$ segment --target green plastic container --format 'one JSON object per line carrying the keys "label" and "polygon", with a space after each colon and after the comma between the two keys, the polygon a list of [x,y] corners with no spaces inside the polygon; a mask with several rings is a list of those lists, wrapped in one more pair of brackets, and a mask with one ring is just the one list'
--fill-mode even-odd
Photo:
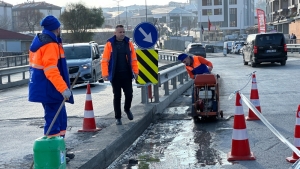
{"label": "green plastic container", "polygon": [[55,137],[49,138],[45,136],[46,137],[42,137],[35,140],[33,148],[34,168],[35,169],[65,169],[66,167],[66,151],[65,142],[63,138],[61,137]]}

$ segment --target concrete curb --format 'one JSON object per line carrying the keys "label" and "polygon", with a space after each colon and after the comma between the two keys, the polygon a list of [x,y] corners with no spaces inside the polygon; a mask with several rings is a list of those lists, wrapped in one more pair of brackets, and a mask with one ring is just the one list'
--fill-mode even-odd
{"label": "concrete curb", "polygon": [[77,168],[84,169],[104,169],[107,167],[129,147],[145,130],[154,120],[154,116],[156,112],[161,112],[172,102],[192,85],[193,81],[191,80],[179,86],[176,90],[170,91],[170,95],[160,98],[160,103],[140,104],[131,108],[135,118],[133,121],[123,120],[123,125],[117,126],[114,124],[111,125],[97,133],[90,139],[85,141],[81,144],[73,149],[76,156],[73,160],[71,160],[67,166],[68,169],[73,169]]}

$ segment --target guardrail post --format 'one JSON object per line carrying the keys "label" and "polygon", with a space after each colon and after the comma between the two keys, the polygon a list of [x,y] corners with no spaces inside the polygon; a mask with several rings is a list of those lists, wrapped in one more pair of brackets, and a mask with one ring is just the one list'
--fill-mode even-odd
{"label": "guardrail post", "polygon": [[141,99],[143,104],[147,104],[148,102],[148,94],[147,85],[143,86],[141,88],[141,96],[142,98]]}
{"label": "guardrail post", "polygon": [[8,77],[8,83],[12,82],[11,81],[11,76],[10,78],[11,75],[6,76]]}
{"label": "guardrail post", "polygon": [[23,76],[23,81],[25,78],[25,72],[22,72]]}
{"label": "guardrail post", "polygon": [[181,85],[182,83],[183,85],[183,80],[184,74],[180,74],[179,78],[180,77],[179,81]]}
{"label": "guardrail post", "polygon": [[189,79],[187,72],[184,73],[185,79],[187,81],[188,81],[188,77]]}
{"label": "guardrail post", "polygon": [[2,84],[2,76],[0,74],[0,84]]}
{"label": "guardrail post", "polygon": [[21,65],[22,67],[23,63],[23,56],[21,56],[20,66]]}
{"label": "guardrail post", "polygon": [[178,77],[174,77],[172,80],[173,89],[177,89],[177,80],[176,82],[177,78]]}
{"label": "guardrail post", "polygon": [[169,95],[169,82],[168,81],[164,83],[165,96],[168,95]]}
{"label": "guardrail post", "polygon": [[154,100],[155,98],[154,102],[156,103],[159,103],[159,84],[155,84],[157,85],[154,85]]}
{"label": "guardrail post", "polygon": [[160,74],[158,71],[158,82],[155,86],[154,84],[154,94],[153,92],[154,96],[154,101],[155,103],[159,103],[159,87],[161,87],[160,78]]}
{"label": "guardrail post", "polygon": [[9,64],[9,57],[6,57],[7,65],[7,67],[11,66]]}

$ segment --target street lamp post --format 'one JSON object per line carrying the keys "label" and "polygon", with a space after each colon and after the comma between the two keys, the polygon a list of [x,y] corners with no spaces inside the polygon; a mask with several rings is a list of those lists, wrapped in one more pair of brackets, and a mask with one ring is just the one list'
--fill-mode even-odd
{"label": "street lamp post", "polygon": [[147,0],[145,0],[145,11],[146,21],[147,23]]}
{"label": "street lamp post", "polygon": [[242,9],[240,12],[240,36],[241,34],[242,22]]}
{"label": "street lamp post", "polygon": [[118,24],[120,24],[120,19],[119,6],[120,1],[123,1],[121,0],[113,0],[116,1],[118,4]]}

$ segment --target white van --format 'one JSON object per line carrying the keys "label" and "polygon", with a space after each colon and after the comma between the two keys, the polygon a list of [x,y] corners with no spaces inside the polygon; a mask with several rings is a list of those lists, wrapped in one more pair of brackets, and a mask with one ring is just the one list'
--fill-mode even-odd
{"label": "white van", "polygon": [[232,50],[234,46],[232,45],[234,45],[234,41],[227,41],[228,45],[228,48],[227,53],[232,53],[233,50]]}

